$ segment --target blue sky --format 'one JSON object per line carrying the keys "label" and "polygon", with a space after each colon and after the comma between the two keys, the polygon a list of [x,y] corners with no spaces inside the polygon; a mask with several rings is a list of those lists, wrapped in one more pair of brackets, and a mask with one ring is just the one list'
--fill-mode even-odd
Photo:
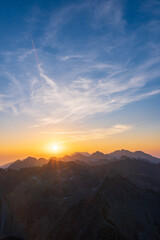
{"label": "blue sky", "polygon": [[[111,129],[118,134],[124,131],[138,131],[139,126],[155,131],[156,136],[160,135],[159,129],[160,115],[159,105],[160,101],[160,1],[156,0],[136,1],[115,0],[99,1],[46,1],[42,0],[36,1],[19,0],[11,1],[0,1],[0,27],[1,31],[0,48],[0,117],[3,122],[1,128],[6,136],[9,125],[14,126],[8,119],[15,118],[17,123],[27,128],[45,134],[55,133],[55,129],[61,129],[70,135],[71,131],[77,132],[84,131],[81,139],[88,134],[88,130],[100,136],[105,131],[107,137]],[[76,141],[77,137],[70,140]]]}

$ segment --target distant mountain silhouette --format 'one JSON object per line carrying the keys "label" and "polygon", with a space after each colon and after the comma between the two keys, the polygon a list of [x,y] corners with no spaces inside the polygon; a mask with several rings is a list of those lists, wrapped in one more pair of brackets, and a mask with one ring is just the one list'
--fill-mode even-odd
{"label": "distant mountain silhouette", "polygon": [[66,155],[66,156],[60,159],[60,160],[65,161],[73,161],[77,160],[82,161],[89,163],[93,163],[97,162],[98,164],[105,163],[109,163],[108,159],[109,160],[114,160],[119,159],[123,156],[126,156],[131,158],[142,159],[146,161],[151,162],[157,164],[155,163],[160,163],[160,159],[148,154],[141,151],[132,152],[127,150],[121,149],[123,150],[118,150],[108,154],[105,154],[101,152],[97,151],[89,155],[84,155],[80,152],[69,156]]}
{"label": "distant mountain silhouette", "polygon": [[[97,151],[91,154],[90,154],[86,152],[77,152],[71,155],[66,155],[63,157],[59,158],[53,157],[49,159],[52,160],[50,159],[61,161],[74,161],[78,162],[85,163],[92,165],[107,164],[111,162],[109,161],[115,161],[119,160],[122,156],[126,156],[132,158],[138,159],[142,159],[145,161],[150,162],[155,164],[160,163],[160,159],[148,154],[141,151],[137,151],[133,152],[127,150],[121,149],[123,150],[117,150],[111,153],[107,154]],[[1,168],[6,168],[18,170],[22,168],[24,168],[42,166],[48,162],[48,160],[41,158],[37,159],[32,157],[27,157],[26,159],[22,160],[18,160],[14,162],[3,165]]]}
{"label": "distant mountain silhouette", "polygon": [[112,156],[117,157],[115,158],[120,158],[122,156],[133,157],[133,152],[127,150],[121,149],[122,150],[117,150],[109,154]]}
{"label": "distant mountain silhouette", "polygon": [[0,166],[0,168],[6,169],[7,168],[13,163],[16,161],[11,161],[13,162],[10,162]]}
{"label": "distant mountain silhouette", "polygon": [[47,163],[48,162],[47,160],[43,158],[38,159],[31,157],[29,157],[23,160],[18,160],[14,162],[7,168],[12,169],[18,170],[22,168],[34,167],[41,166]]}
{"label": "distant mountain silhouette", "polygon": [[90,159],[94,159],[97,160],[102,159],[106,159],[106,155],[104,153],[97,151],[95,152],[90,155]]}
{"label": "distant mountain silhouette", "polygon": [[87,152],[76,152],[72,154],[72,156],[76,154],[80,154],[86,157],[89,157],[91,154]]}
{"label": "distant mountain silhouette", "polygon": [[64,157],[60,158],[59,159],[59,160],[64,161],[72,161],[79,160],[86,161],[88,158],[88,156],[82,154],[84,153],[75,152],[77,153],[75,153],[71,155],[65,155]]}
{"label": "distant mountain silhouette", "polygon": [[[118,159],[119,159],[123,156],[126,156],[131,158],[142,159],[146,161],[147,161],[157,164],[155,163],[160,163],[160,159],[148,154],[141,151],[137,151],[133,152],[127,150],[121,149],[123,150],[117,150],[111,153],[107,154],[105,154],[101,152],[97,151],[93,153],[88,156],[85,156],[80,153],[73,155],[73,157],[71,156],[69,156],[68,160],[82,160],[88,162],[97,161],[101,162],[98,160],[106,160],[106,162],[107,164],[107,160]],[[102,161],[103,164],[105,161]]]}
{"label": "distant mountain silhouette", "polygon": [[148,162],[156,163],[160,163],[160,159],[152,156],[153,155],[150,155],[141,151],[137,151],[133,152],[127,150],[121,149],[123,150],[118,150],[111,153],[109,155],[116,158],[120,158],[122,156],[132,157],[135,158],[140,158],[146,160],[150,161]]}

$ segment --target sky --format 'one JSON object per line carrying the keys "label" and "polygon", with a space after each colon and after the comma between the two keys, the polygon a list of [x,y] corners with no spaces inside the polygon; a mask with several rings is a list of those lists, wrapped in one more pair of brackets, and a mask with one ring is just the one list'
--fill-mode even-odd
{"label": "sky", "polygon": [[160,0],[154,0],[87,0],[83,1],[41,0],[1,0],[0,5],[0,29],[1,33],[0,42],[0,164],[30,155],[35,156],[50,156],[54,154],[64,155],[77,151],[84,151],[93,152],[97,150],[108,153],[118,149],[127,149],[132,151],[141,150],[160,158],[160,16]]}

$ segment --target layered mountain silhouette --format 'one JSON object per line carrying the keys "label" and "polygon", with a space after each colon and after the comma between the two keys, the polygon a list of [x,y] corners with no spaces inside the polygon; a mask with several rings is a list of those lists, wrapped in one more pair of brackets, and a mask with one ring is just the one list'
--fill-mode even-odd
{"label": "layered mountain silhouette", "polygon": [[142,159],[149,162],[157,164],[158,163],[160,163],[160,159],[148,154],[141,151],[137,151],[133,152],[127,150],[121,149],[123,150],[118,150],[113,152],[109,154],[105,154],[101,152],[97,151],[89,155],[85,155],[82,153],[76,153],[70,156],[66,156],[60,159],[60,160],[65,161],[77,160],[84,161],[90,163],[96,162],[99,161],[99,163],[105,163],[105,161],[100,162],[102,161],[99,160],[106,160],[106,164],[107,162],[107,160],[117,160],[121,158],[122,156],[126,156],[131,158]]}
{"label": "layered mountain silhouette", "polygon": [[[160,239],[160,164],[154,164],[140,159],[130,158],[126,156],[122,156],[116,161],[110,161],[106,164],[93,165],[80,161],[59,161],[53,158],[41,167],[22,168],[18,171],[11,168],[5,169],[0,169],[0,239],[16,239],[20,238],[26,240],[101,240],[152,240]],[[101,156],[97,153],[93,155]]]}
{"label": "layered mountain silhouette", "polygon": [[[86,152],[78,152],[71,155],[67,155],[61,158],[58,158],[54,157],[49,159],[54,159],[60,161],[74,161],[87,163],[93,165],[102,164],[106,164],[110,163],[111,159],[113,161],[119,160],[122,156],[124,156],[132,158],[139,159],[156,164],[160,163],[160,159],[148,154],[141,151],[132,152],[127,150],[121,149],[123,150],[118,150],[113,152],[109,154],[105,154],[101,152],[97,151],[91,154],[90,154]],[[19,170],[19,169],[24,168],[40,166],[42,166],[48,162],[48,160],[43,158],[41,158],[37,159],[32,157],[29,157],[23,160],[18,160],[14,162],[1,166],[1,168],[7,168]]]}
{"label": "layered mountain silhouette", "polygon": [[113,157],[118,158],[122,157],[120,156],[125,156],[129,157],[138,158],[142,159],[147,160],[150,162],[155,163],[160,163],[160,159],[152,156],[152,155],[145,153],[141,151],[137,151],[133,152],[127,150],[121,149],[123,150],[118,150],[109,154],[110,155]]}
{"label": "layered mountain silhouette", "polygon": [[27,168],[31,167],[42,166],[48,162],[46,159],[42,158],[37,159],[32,157],[27,157],[26,159],[22,160],[18,160],[14,162],[7,167],[10,169],[16,169],[18,170],[22,168]]}

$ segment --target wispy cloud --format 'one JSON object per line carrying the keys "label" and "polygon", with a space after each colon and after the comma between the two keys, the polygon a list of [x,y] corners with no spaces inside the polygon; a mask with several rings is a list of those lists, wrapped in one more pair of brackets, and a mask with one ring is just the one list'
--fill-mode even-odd
{"label": "wispy cloud", "polygon": [[69,22],[73,19],[73,17],[83,9],[84,9],[89,6],[87,2],[85,3],[73,4],[73,3],[60,9],[58,9],[55,11],[53,10],[51,15],[50,16],[49,22],[47,27],[45,29],[44,37],[42,42],[41,42],[43,46],[51,45],[54,46],[60,46],[59,42],[58,44],[58,40],[57,36],[63,27]]}
{"label": "wispy cloud", "polygon": [[[114,76],[114,69],[110,78],[97,80],[84,78],[80,78],[72,81],[67,85],[61,86],[56,80],[49,77],[45,74],[40,64],[37,64],[37,68],[39,73],[39,77],[33,85],[33,80],[28,82],[29,93],[24,93],[24,86],[22,82],[20,83],[16,78],[9,74],[6,75],[18,91],[15,92],[11,91],[10,96],[12,107],[13,108],[18,110],[16,112],[32,113],[36,116],[38,123],[34,126],[39,126],[49,124],[53,124],[68,121],[78,121],[85,118],[90,115],[101,113],[108,113],[119,109],[132,102],[140,100],[160,92],[160,89],[145,90],[144,86],[155,77],[154,71],[148,74],[148,66],[151,67],[151,62],[138,68],[143,69],[143,74],[138,71],[132,75],[130,72],[123,72],[123,68],[120,72],[121,72],[118,76]],[[3,102],[1,99],[1,109],[7,108],[10,105],[8,99],[3,98]],[[140,89],[143,89],[143,94],[141,93]],[[157,77],[159,72],[155,73]],[[132,73],[135,72],[133,68]]]}
{"label": "wispy cloud", "polygon": [[72,60],[82,58],[84,57],[80,55],[69,55],[67,56],[62,56],[59,58],[63,61],[66,61],[72,59]]}
{"label": "wispy cloud", "polygon": [[125,21],[123,17],[123,7],[122,2],[115,0],[109,0],[107,1],[97,2],[95,10],[95,19],[98,24],[100,23],[103,24],[109,25],[113,27],[118,27],[121,31],[125,23]]}
{"label": "wispy cloud", "polygon": [[[156,84],[149,84],[160,77],[160,62],[157,37],[159,26],[159,19],[154,19],[148,20],[146,24],[142,23],[129,28],[129,24],[125,18],[123,1],[110,0],[108,1],[87,1],[87,3],[65,5],[65,7],[51,11],[47,19],[47,23],[42,26],[42,36],[38,36],[35,41],[38,46],[37,48],[32,40],[32,48],[18,48],[10,52],[8,51],[4,52],[4,68],[1,74],[6,77],[9,82],[6,93],[0,95],[0,111],[10,111],[16,114],[27,114],[34,116],[35,122],[31,127],[45,126],[45,125],[69,122],[78,122],[84,120],[89,116],[101,113],[109,114],[109,113],[123,108],[130,103],[144,99],[160,93],[160,85]],[[85,29],[77,27],[75,19],[78,14],[82,14],[85,23],[82,22]],[[68,22],[72,22],[73,30],[67,27]],[[28,24],[33,21],[37,24],[37,20],[34,18],[28,21]],[[150,38],[154,31],[155,37]],[[141,7],[146,11],[144,6]],[[16,71],[14,68],[16,64]]]}
{"label": "wispy cloud", "polygon": [[63,136],[63,140],[64,138],[67,139],[62,142],[69,142],[84,141],[100,139],[102,139],[110,137],[113,135],[117,134],[122,133],[129,130],[133,128],[133,126],[131,125],[115,125],[109,128],[97,128],[84,131],[77,131],[59,132],[53,131],[46,132],[48,131],[41,132],[41,134],[48,135],[52,135],[54,136],[61,135]]}

